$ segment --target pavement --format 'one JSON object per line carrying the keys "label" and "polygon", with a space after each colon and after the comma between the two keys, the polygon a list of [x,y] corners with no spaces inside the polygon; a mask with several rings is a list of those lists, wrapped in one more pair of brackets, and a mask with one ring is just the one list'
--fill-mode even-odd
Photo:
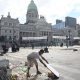
{"label": "pavement", "polygon": [[[57,80],[79,80],[80,78],[80,46],[72,46],[68,48],[67,49],[65,45],[64,47],[49,47],[49,53],[44,53],[43,55],[48,61],[52,66],[53,67],[60,73],[60,78]],[[25,77],[27,69],[28,68],[24,66],[25,62],[26,60],[27,62],[27,55],[30,54],[30,53],[35,51],[37,52],[42,48],[33,48],[35,49],[27,48],[20,48],[20,51],[18,52],[12,53],[10,49],[9,52],[3,56],[0,56],[0,59],[9,59],[10,63],[10,68],[12,68],[12,72],[13,74],[17,74],[19,76],[19,80],[26,80]],[[30,80],[48,80],[46,75],[41,75],[39,76],[35,76],[34,79],[27,79]],[[38,61],[39,63],[39,68],[42,73],[47,73],[50,71],[45,67]],[[32,67],[30,73],[35,73],[36,71],[35,67]],[[77,49],[79,51],[73,51],[73,49]]]}

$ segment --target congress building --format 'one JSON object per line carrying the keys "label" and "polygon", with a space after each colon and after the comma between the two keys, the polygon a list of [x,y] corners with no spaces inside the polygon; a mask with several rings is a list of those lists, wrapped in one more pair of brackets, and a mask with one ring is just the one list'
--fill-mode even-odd
{"label": "congress building", "polygon": [[45,40],[50,41],[51,37],[50,37],[52,33],[52,28],[51,23],[48,23],[45,18],[44,16],[40,16],[38,13],[38,10],[36,5],[33,0],[31,0],[30,4],[28,6],[27,12],[25,16],[26,18],[26,22],[23,23],[25,24],[21,24],[18,19],[18,18],[15,19],[11,17],[10,13],[9,12],[7,17],[2,16],[0,20],[0,36],[4,36],[8,41],[15,40],[16,41],[17,39],[17,41],[21,39],[22,40],[26,39],[25,40],[25,41],[29,41],[30,43],[30,40],[34,40],[34,38],[39,40],[40,39],[47,39]]}

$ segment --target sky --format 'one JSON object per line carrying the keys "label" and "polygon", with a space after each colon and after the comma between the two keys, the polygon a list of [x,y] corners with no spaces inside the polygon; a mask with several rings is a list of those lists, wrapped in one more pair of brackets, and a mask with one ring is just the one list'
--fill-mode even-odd
{"label": "sky", "polygon": [[[57,18],[58,19],[62,20],[64,21],[66,16],[68,16],[73,17],[77,19],[77,23],[79,23],[80,25],[80,0],[34,0],[34,1],[37,6],[39,15],[43,15],[45,17],[46,21],[50,23],[55,24]],[[20,23],[22,23],[22,24],[26,22],[26,15],[28,6],[31,0],[0,0],[0,19],[3,14],[5,18],[8,14],[9,11],[10,13],[12,18],[19,18]]]}

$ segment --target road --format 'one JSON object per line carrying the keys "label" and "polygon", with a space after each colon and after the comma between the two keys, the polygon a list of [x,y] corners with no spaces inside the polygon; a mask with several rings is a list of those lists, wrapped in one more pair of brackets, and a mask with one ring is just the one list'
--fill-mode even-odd
{"label": "road", "polygon": [[[60,77],[59,80],[79,80],[80,78],[80,46],[74,46],[72,47],[67,48],[65,47],[49,47],[49,53],[44,53],[44,55],[43,55],[54,68],[60,73]],[[36,51],[36,52],[40,50],[40,48],[30,49],[32,48],[21,48],[19,52],[13,53],[9,51],[9,52],[2,57],[1,55],[0,58],[0,59],[7,58],[5,59],[9,59],[10,63],[10,66],[24,66],[25,61],[27,61],[27,55],[32,52]],[[46,68],[39,62],[39,68],[43,74],[44,72],[47,73],[48,73],[48,69]],[[41,76],[39,76],[35,79],[33,80],[46,80],[47,77],[43,75]],[[36,72],[35,69],[35,67],[33,67],[30,72],[32,73]],[[73,51],[73,49],[78,49],[78,51]],[[17,70],[13,69],[13,73],[15,70],[17,73]],[[22,75],[21,73],[20,75]],[[18,72],[19,74],[19,71]]]}

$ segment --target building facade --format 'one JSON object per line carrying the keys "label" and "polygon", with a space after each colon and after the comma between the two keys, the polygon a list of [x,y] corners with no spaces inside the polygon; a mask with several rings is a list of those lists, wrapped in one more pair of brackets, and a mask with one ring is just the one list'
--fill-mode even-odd
{"label": "building facade", "polygon": [[24,24],[20,24],[20,37],[37,37],[46,36],[50,36],[52,32],[52,27],[50,23],[47,23],[46,18],[45,20],[44,16],[40,16],[39,18],[38,10],[36,5],[33,0],[31,0],[30,4],[29,4],[26,16],[26,23]]}
{"label": "building facade", "polygon": [[[27,40],[28,39],[30,39],[33,41],[35,41],[31,39],[33,39],[36,38],[38,38],[38,41],[40,36],[40,39],[44,39],[45,37],[46,41],[47,42],[52,42],[56,41],[55,42],[57,41],[57,44],[59,41],[59,43],[63,42],[64,39],[65,40],[64,36],[65,38],[67,35],[70,39],[71,41],[73,38],[74,37],[80,36],[80,28],[79,31],[77,27],[76,29],[76,19],[71,17],[67,17],[65,18],[65,22],[64,22],[61,20],[56,20],[56,24],[55,25],[51,25],[51,23],[48,23],[45,18],[44,16],[40,16],[38,13],[38,10],[36,5],[33,0],[31,0],[31,1],[28,7],[27,12],[25,16],[26,16],[26,22],[24,24],[20,24],[18,18],[17,19],[11,18],[11,16],[9,12],[7,17],[2,16],[0,20],[0,36],[2,36],[6,37],[7,40],[11,41],[15,40],[26,39],[26,42],[27,41],[30,42],[30,41],[31,40]],[[43,42],[43,40],[39,40],[42,42]],[[58,36],[59,36],[59,37],[55,37]],[[62,39],[61,41],[61,37]],[[59,38],[60,37],[60,40]],[[45,40],[44,41],[45,43]]]}
{"label": "building facade", "polygon": [[65,17],[65,27],[73,28],[76,29],[76,25],[77,23],[76,18],[70,17]]}
{"label": "building facade", "polygon": [[[70,42],[70,44],[72,44],[74,40],[75,37],[78,37],[80,33],[80,31],[79,31],[80,29],[79,29],[79,25],[76,24],[76,18],[73,18],[73,17],[65,17],[65,21],[64,22],[62,20],[56,20],[57,21],[56,24],[52,26],[53,39],[54,43],[56,43],[57,45],[63,42],[64,43],[65,42],[66,43],[66,40],[68,40]],[[64,39],[63,37],[65,37]],[[58,36],[58,39],[57,36]],[[62,37],[62,36],[64,36]],[[55,38],[54,37],[55,37]],[[62,38],[62,39],[61,39]]]}
{"label": "building facade", "polygon": [[56,22],[56,24],[62,23],[64,21],[57,19]]}
{"label": "building facade", "polygon": [[11,41],[14,40],[18,40],[19,38],[19,30],[20,32],[19,27],[19,22],[18,18],[16,19],[11,18],[10,14],[9,12],[7,17],[2,16],[0,22],[0,36],[4,36],[6,39]]}
{"label": "building facade", "polygon": [[36,5],[33,0],[31,0],[30,5],[29,3],[28,9],[26,15],[26,20],[25,24],[20,24],[18,19],[15,19],[11,18],[10,14],[9,12],[7,17],[3,17],[2,15],[0,22],[0,35],[3,36],[7,37],[7,39],[13,39],[14,38],[18,40],[20,36],[21,37],[36,37],[43,36],[47,36],[51,34],[51,24],[46,22],[45,18],[43,16],[39,18],[38,10]]}

